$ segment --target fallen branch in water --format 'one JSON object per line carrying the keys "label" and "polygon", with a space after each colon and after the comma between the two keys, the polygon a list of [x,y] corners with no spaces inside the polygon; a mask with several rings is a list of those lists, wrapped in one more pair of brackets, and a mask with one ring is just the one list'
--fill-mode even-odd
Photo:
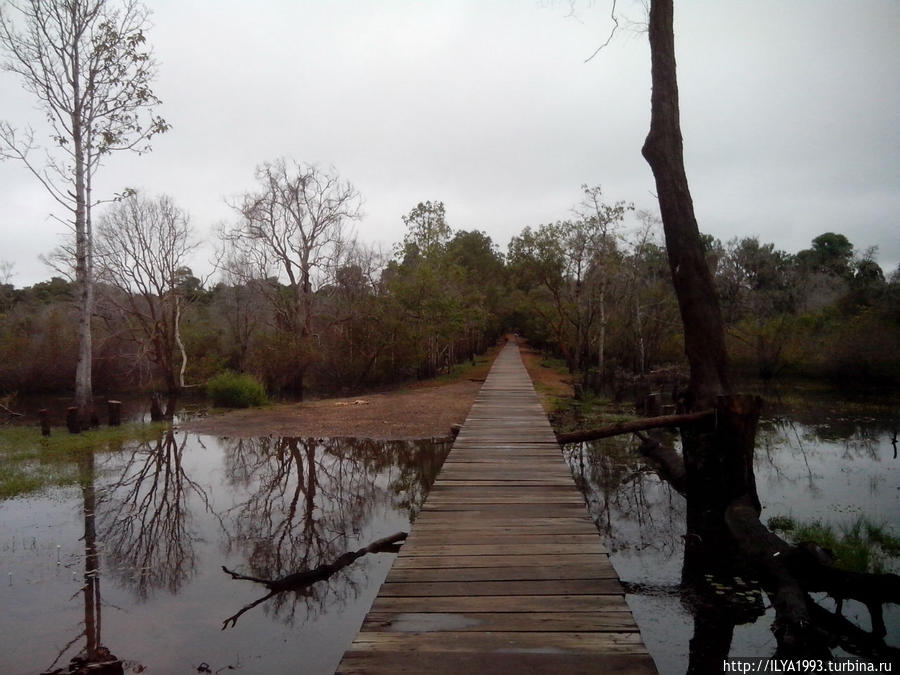
{"label": "fallen branch in water", "polygon": [[250,581],[264,585],[270,592],[266,595],[247,605],[238,612],[223,622],[222,631],[230,625],[234,628],[239,617],[244,613],[279,593],[291,590],[299,590],[319,581],[327,579],[359,558],[369,553],[398,552],[400,543],[406,539],[407,533],[399,532],[388,537],[377,540],[365,547],[351,552],[344,553],[333,562],[320,565],[313,569],[293,573],[277,579],[268,579],[240,574],[222,566],[222,570],[234,579]]}
{"label": "fallen branch in water", "polygon": [[627,422],[621,422],[605,427],[576,432],[557,434],[557,440],[560,444],[582,442],[629,433],[664,427],[676,427],[685,424],[698,421],[715,415],[715,410],[711,409],[699,412],[677,415],[673,415],[644,418]]}

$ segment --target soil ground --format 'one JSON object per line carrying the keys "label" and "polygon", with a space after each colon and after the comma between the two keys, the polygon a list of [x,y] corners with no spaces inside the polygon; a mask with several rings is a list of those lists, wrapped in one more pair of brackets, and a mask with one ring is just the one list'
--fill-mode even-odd
{"label": "soil ground", "polygon": [[[457,381],[435,380],[395,390],[343,398],[324,399],[308,402],[274,405],[262,408],[228,411],[189,421],[179,426],[182,430],[211,435],[237,437],[282,436],[349,437],[391,440],[443,437],[450,435],[452,425],[463,423],[496,354],[493,349],[486,358],[480,358],[477,366],[467,369]],[[571,389],[555,370],[540,366],[540,356],[524,346],[521,354],[547,409],[547,395],[570,395]]]}

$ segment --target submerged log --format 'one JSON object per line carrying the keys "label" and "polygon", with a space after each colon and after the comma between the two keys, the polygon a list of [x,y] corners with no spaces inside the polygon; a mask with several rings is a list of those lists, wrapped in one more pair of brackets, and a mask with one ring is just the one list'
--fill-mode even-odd
{"label": "submerged log", "polygon": [[[895,659],[900,651],[885,645],[883,639],[886,633],[883,617],[883,603],[900,604],[900,576],[893,574],[872,574],[847,571],[836,568],[820,548],[808,542],[791,545],[769,530],[759,519],[759,511],[755,498],[745,495],[731,503],[723,514],[728,532],[741,556],[759,574],[764,587],[771,593],[776,614],[774,630],[778,639],[782,656],[822,655],[827,648],[828,637],[846,642],[844,648],[853,653],[849,646],[856,645],[864,654],[874,658],[887,656]],[[641,452],[659,465],[659,475],[683,495],[686,490],[686,471],[682,459],[674,449],[638,433],[642,439]],[[840,616],[840,604],[843,599],[857,600],[866,606],[871,614],[872,632],[859,628]],[[807,595],[811,592],[825,592],[837,600],[838,612],[833,614],[822,608]]]}
{"label": "submerged log", "polygon": [[793,547],[765,527],[758,519],[759,510],[750,498],[741,498],[733,503],[726,511],[725,517],[726,523],[738,547],[761,576],[764,584],[772,590],[776,618],[773,630],[785,655],[794,654],[809,655],[818,653],[827,648],[823,636],[815,628],[811,620],[806,592],[790,568]]}
{"label": "submerged log", "polygon": [[818,614],[806,592],[826,592],[840,602],[848,597],[864,604],[870,612],[873,638],[883,638],[886,634],[882,611],[883,603],[900,603],[900,576],[893,574],[871,574],[842,570],[834,567],[818,546],[804,541],[794,547],[770,531],[760,522],[754,505],[747,499],[741,499],[732,504],[726,512],[726,523],[741,551],[773,587],[776,616],[775,631],[781,645],[789,652],[800,654],[810,653],[822,639],[814,619]]}

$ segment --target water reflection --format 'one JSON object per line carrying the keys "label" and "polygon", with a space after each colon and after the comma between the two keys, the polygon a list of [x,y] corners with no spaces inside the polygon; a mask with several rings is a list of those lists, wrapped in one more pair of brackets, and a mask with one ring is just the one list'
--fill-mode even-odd
{"label": "water reflection", "polygon": [[[609,543],[612,560],[624,583],[630,604],[648,647],[663,673],[718,672],[726,656],[772,656],[777,645],[770,630],[773,614],[768,600],[754,580],[731,564],[718,570],[686,570],[684,564],[685,504],[683,498],[660,481],[641,458],[633,441],[621,438],[563,448],[565,456],[587,499],[592,516]],[[775,515],[790,516],[798,521],[819,519],[840,525],[864,514],[900,533],[900,472],[891,442],[891,421],[841,416],[835,418],[819,413],[814,424],[804,424],[791,415],[772,416],[760,422],[755,467],[759,494],[764,506],[762,522]],[[817,597],[824,605],[816,617],[844,636],[839,644],[849,654],[858,653],[865,636],[856,626],[869,630],[869,612],[861,606],[843,608],[852,624],[833,613],[834,604]],[[900,614],[895,606],[887,606],[888,644],[900,645]],[[870,640],[867,649],[879,649]]]}
{"label": "water reflection", "polygon": [[168,431],[155,441],[138,444],[133,450],[124,451],[125,459],[117,479],[104,488],[104,502],[101,509],[101,529],[107,562],[111,573],[122,584],[132,587],[140,599],[145,599],[155,589],[164,588],[175,594],[194,571],[196,564],[194,545],[195,534],[190,531],[191,510],[190,497],[195,494],[207,510],[211,511],[208,494],[199,484],[188,476],[183,465],[183,457],[188,436],[184,435],[179,439],[173,431]]}
{"label": "water reflection", "polygon": [[[168,431],[152,442],[127,444],[120,450],[75,457],[79,486],[0,503],[0,563],[10,572],[6,601],[16,610],[0,613],[0,673],[70,672],[68,663],[113,660],[107,645],[122,659],[111,672],[180,672],[204,662],[215,668],[236,667],[252,658],[255,670],[285,672],[301,661],[314,673],[332,670],[352,639],[391,562],[364,558],[327,580],[304,589],[278,595],[242,619],[238,629],[221,633],[222,621],[259,592],[223,574],[222,565],[256,576],[274,578],[317,566],[386,535],[409,528],[449,449],[449,443],[277,438],[223,440]],[[272,617],[284,628],[273,630]]]}
{"label": "water reflection", "polygon": [[[241,552],[251,576],[273,579],[330,562],[360,543],[363,526],[370,518],[373,505],[389,505],[414,517],[438,471],[449,446],[437,453],[424,451],[432,442],[393,442],[347,439],[260,438],[231,440],[225,446],[226,478],[231,486],[248,497],[226,510],[228,544]],[[342,572],[322,582],[291,593],[277,594],[271,602],[273,612],[289,622],[293,620],[298,604],[302,604],[306,617],[321,611],[337,599],[343,603],[348,595],[358,593],[355,578]]]}
{"label": "water reflection", "polygon": [[[59,673],[94,673],[115,675],[123,673],[122,663],[101,641],[102,622],[101,571],[96,522],[97,500],[95,459],[93,453],[83,453],[77,460],[79,484],[82,498],[83,536],[84,549],[83,562],[83,584],[81,590],[84,610],[83,631],[61,649],[48,669],[42,675],[55,675]],[[57,663],[84,638],[84,645],[65,667],[57,667]]]}

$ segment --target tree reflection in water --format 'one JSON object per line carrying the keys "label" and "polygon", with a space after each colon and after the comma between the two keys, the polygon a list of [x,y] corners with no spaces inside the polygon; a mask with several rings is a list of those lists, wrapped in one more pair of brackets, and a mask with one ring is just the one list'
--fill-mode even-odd
{"label": "tree reflection in water", "polygon": [[[95,458],[93,452],[84,452],[78,458],[78,480],[82,497],[82,503],[84,555],[83,584],[81,590],[84,606],[84,630],[58,652],[56,658],[43,675],[62,673],[93,673],[113,675],[123,673],[122,663],[101,641],[102,622],[102,604],[100,578],[100,560],[97,527],[97,513],[98,501],[96,479]],[[72,659],[66,668],[55,668],[57,664],[83,636],[84,648]]]}
{"label": "tree reflection in water", "polygon": [[[54,522],[53,544],[58,556],[52,578],[41,569],[39,589],[46,594],[21,593],[25,608],[5,624],[24,643],[6,659],[0,654],[0,671],[13,666],[23,673],[30,655],[44,654],[48,672],[79,672],[71,667],[113,659],[104,641],[112,641],[114,653],[151,664],[163,663],[167,673],[186,652],[221,653],[221,643],[209,633],[250,595],[220,571],[223,565],[257,577],[276,578],[317,567],[399,531],[408,530],[449,449],[450,442],[395,442],[278,438],[247,440],[207,439],[168,430],[149,442],[128,442],[73,456],[79,486],[59,492],[79,513],[70,527],[68,515]],[[261,609],[288,625],[295,616],[310,624],[297,632],[308,641],[318,625],[344,630],[343,612],[359,613],[358,598],[372,589],[366,578],[386,571],[384,558],[368,557],[303,591],[289,590],[265,602]],[[3,532],[17,532],[16,528],[45,528],[43,519],[54,499],[37,498],[31,516],[25,511]],[[237,643],[242,653],[254,653],[269,622],[247,619],[241,621],[250,643]],[[317,659],[328,660],[341,645],[341,635],[315,646]],[[208,598],[209,617],[191,594],[202,588],[215,588],[216,598]],[[174,608],[184,609],[174,623],[197,627],[185,633],[166,622]],[[71,541],[77,548],[60,562],[58,542]],[[159,591],[184,595],[184,601],[159,596]],[[123,620],[110,623],[107,613],[115,611]],[[143,668],[136,660],[124,661],[126,668]],[[63,569],[71,569],[72,579],[59,578]],[[28,578],[27,565],[12,570]],[[73,631],[71,600],[76,603]],[[49,634],[53,651],[45,653]],[[101,573],[106,583],[101,598]],[[143,632],[143,625],[159,628]],[[59,593],[48,592],[58,583]],[[71,582],[79,588],[73,597]]]}
{"label": "tree reflection in water", "polygon": [[[327,564],[360,544],[361,529],[371,520],[371,510],[389,504],[414,518],[449,449],[449,442],[436,447],[429,441],[382,441],[347,439],[260,438],[231,440],[225,447],[227,479],[249,497],[228,510],[226,517],[231,534],[230,545],[240,550],[247,561],[249,576],[272,579]],[[307,617],[358,593],[357,580],[346,568],[325,581],[300,589],[276,595],[266,607],[287,622],[292,622],[298,607],[302,606]]]}
{"label": "tree reflection in water", "polygon": [[191,511],[189,501],[194,493],[207,510],[211,510],[207,492],[187,474],[182,463],[187,437],[182,434],[180,440],[171,429],[154,441],[141,443],[131,451],[118,479],[107,488],[104,506],[101,512],[101,530],[109,569],[124,585],[132,586],[140,598],[145,599],[152,590],[164,588],[175,594],[195,570],[194,536],[190,530]]}

